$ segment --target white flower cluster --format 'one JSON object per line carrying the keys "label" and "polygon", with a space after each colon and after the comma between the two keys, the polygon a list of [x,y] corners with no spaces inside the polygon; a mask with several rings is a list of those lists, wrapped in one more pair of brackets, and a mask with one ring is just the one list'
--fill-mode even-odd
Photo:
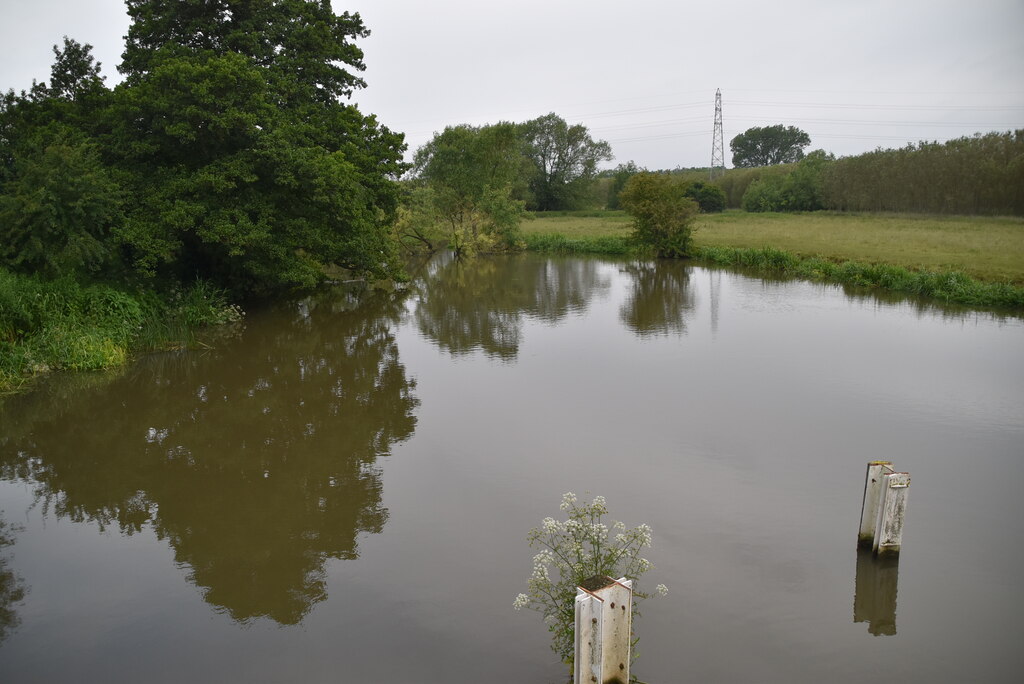
{"label": "white flower cluster", "polygon": [[[567,516],[562,522],[550,516],[543,519],[540,526],[531,530],[528,536],[530,546],[538,550],[533,559],[533,569],[528,581],[528,592],[519,594],[513,603],[515,609],[532,608],[541,612],[553,635],[552,648],[565,659],[571,659],[574,651],[574,603],[577,586],[596,575],[637,579],[651,568],[651,562],[640,555],[643,549],[652,545],[652,530],[646,523],[630,530],[619,520],[610,527],[602,522],[602,516],[609,513],[604,496],[594,497],[590,503],[580,504],[573,491],[563,494],[560,508]],[[634,601],[649,596],[634,588]],[[667,594],[668,588],[661,584],[656,589],[662,595]]]}

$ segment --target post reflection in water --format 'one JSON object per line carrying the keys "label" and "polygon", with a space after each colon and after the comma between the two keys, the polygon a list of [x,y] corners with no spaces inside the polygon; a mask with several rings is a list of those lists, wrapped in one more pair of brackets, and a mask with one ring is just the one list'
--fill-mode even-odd
{"label": "post reflection in water", "polygon": [[392,330],[403,310],[401,296],[369,292],[355,313],[353,295],[334,292],[311,298],[285,312],[269,312],[250,321],[244,335],[205,354],[156,355],[142,359],[130,373],[103,385],[64,395],[43,407],[30,396],[5,404],[4,425],[18,426],[16,433],[0,437],[0,473],[5,479],[22,478],[35,485],[37,502],[60,517],[118,527],[126,535],[150,526],[159,538],[166,540],[208,602],[240,622],[266,617],[282,624],[298,624],[314,604],[327,598],[325,561],[358,557],[357,535],[382,532],[388,513],[382,505],[379,458],[415,431],[413,384],[400,361]]}
{"label": "post reflection in water", "polygon": [[897,554],[877,556],[869,549],[858,548],[855,586],[854,609],[854,622],[868,622],[868,632],[876,636],[890,636],[896,634],[896,612],[899,566],[899,558]]}

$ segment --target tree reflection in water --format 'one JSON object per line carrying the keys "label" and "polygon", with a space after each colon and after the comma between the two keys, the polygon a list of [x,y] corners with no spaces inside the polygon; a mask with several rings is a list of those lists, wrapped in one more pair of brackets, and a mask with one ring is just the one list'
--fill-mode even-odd
{"label": "tree reflection in water", "polygon": [[380,533],[388,516],[381,502],[380,456],[388,455],[393,444],[409,438],[415,429],[413,384],[399,361],[393,330],[403,310],[403,296],[373,291],[361,296],[334,291],[304,301],[287,311],[267,312],[248,321],[246,333],[210,352],[151,356],[142,360],[130,373],[98,386],[66,393],[48,392],[13,398],[3,408],[3,423],[19,429],[0,438],[0,473],[6,478],[22,477],[35,483],[44,509],[77,521],[89,520],[131,534],[149,525],[174,548],[176,560],[188,567],[190,580],[203,590],[205,600],[242,622],[265,616],[283,624],[297,624],[316,602],[326,599],[325,564],[329,558],[356,558],[358,533]]}
{"label": "tree reflection in water", "polygon": [[14,529],[0,516],[0,644],[16,630],[20,623],[20,618],[16,608],[25,598],[27,590],[21,578],[8,566],[9,562],[6,548],[14,544]]}
{"label": "tree reflection in water", "polygon": [[689,283],[689,268],[677,260],[662,259],[632,262],[621,270],[632,277],[632,291],[620,310],[620,319],[629,330],[641,337],[656,335],[686,334],[686,317],[693,312],[695,305],[693,292]]}
{"label": "tree reflection in water", "polygon": [[517,357],[525,320],[531,318],[552,323],[562,320],[570,314],[584,311],[595,294],[610,290],[610,278],[599,273],[600,262],[588,259],[570,259],[550,260],[529,255],[461,260],[441,256],[426,266],[414,284],[419,293],[414,316],[419,329],[423,335],[454,356],[481,350],[490,357],[511,360]]}

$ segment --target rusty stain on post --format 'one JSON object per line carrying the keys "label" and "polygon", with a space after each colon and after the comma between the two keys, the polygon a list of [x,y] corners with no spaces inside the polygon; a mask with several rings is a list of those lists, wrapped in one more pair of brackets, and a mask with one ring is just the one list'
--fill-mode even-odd
{"label": "rusty stain on post", "polygon": [[595,577],[585,581],[578,586],[575,602],[575,643],[574,682],[594,681],[603,684],[627,684],[629,680],[629,670],[631,639],[632,599],[632,581],[625,578],[616,580],[606,577]]}

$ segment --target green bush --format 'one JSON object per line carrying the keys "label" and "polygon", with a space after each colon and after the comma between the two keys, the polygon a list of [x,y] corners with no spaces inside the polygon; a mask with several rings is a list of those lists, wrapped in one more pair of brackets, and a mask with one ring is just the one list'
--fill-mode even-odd
{"label": "green bush", "polygon": [[750,212],[769,212],[782,211],[784,207],[784,195],[783,191],[784,181],[783,176],[773,175],[755,180],[747,189],[743,196],[741,205],[743,210]]}
{"label": "green bush", "polygon": [[725,210],[726,200],[726,195],[722,189],[714,185],[706,184],[702,181],[693,181],[686,190],[686,195],[698,203],[702,213],[717,213]]}
{"label": "green bush", "polygon": [[640,247],[650,250],[659,257],[686,257],[690,255],[692,244],[692,223],[699,206],[685,194],[687,182],[667,174],[641,173],[631,177],[620,195],[621,206],[634,218],[634,230],[632,238]]}

